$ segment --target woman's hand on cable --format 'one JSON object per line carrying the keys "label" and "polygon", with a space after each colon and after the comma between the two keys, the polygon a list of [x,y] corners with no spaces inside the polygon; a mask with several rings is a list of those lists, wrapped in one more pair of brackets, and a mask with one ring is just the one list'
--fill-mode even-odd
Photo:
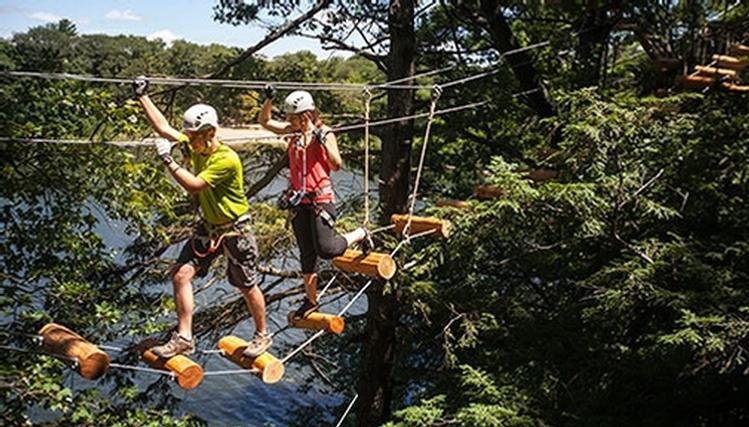
{"label": "woman's hand on cable", "polygon": [[132,85],[133,91],[137,99],[141,97],[141,96],[146,95],[149,87],[149,81],[146,77],[141,75],[137,77],[133,80]]}
{"label": "woman's hand on cable", "polygon": [[276,95],[277,91],[274,85],[269,83],[264,86],[263,92],[264,94],[264,101],[268,100],[272,101]]}

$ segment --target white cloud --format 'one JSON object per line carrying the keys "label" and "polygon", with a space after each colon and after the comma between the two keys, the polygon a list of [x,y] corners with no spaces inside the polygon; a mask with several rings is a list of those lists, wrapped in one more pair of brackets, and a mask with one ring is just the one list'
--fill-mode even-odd
{"label": "white cloud", "polygon": [[124,10],[119,10],[115,9],[108,12],[105,16],[106,19],[115,20],[134,21],[138,21],[142,20],[142,17],[133,13],[130,9]]}
{"label": "white cloud", "polygon": [[50,22],[55,23],[65,18],[51,13],[43,12],[36,12],[28,16],[29,18],[37,20],[44,22]]}
{"label": "white cloud", "polygon": [[160,39],[166,43],[169,47],[173,41],[183,38],[176,35],[170,31],[165,29],[153,33],[147,36],[147,40],[151,40]]}

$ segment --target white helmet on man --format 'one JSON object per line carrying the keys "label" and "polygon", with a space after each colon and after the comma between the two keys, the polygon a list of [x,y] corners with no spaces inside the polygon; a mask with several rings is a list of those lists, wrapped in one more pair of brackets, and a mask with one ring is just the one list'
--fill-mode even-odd
{"label": "white helmet on man", "polygon": [[195,104],[186,110],[183,117],[183,130],[194,131],[204,130],[208,125],[216,129],[218,128],[218,120],[216,110],[211,106],[204,104]]}
{"label": "white helmet on man", "polygon": [[285,98],[284,105],[284,109],[287,114],[298,114],[307,111],[315,110],[316,108],[313,98],[309,92],[301,90],[298,90],[291,93]]}

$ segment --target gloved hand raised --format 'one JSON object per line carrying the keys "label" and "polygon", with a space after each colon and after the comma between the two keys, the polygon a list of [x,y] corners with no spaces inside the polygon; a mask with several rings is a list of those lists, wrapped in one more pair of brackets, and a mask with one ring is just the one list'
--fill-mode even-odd
{"label": "gloved hand raised", "polygon": [[155,146],[157,151],[158,156],[161,157],[165,164],[169,164],[174,161],[171,155],[172,143],[165,139],[160,139],[155,142]]}
{"label": "gloved hand raised", "polygon": [[138,76],[133,80],[132,85],[133,90],[136,97],[140,97],[146,94],[148,90],[149,84],[149,80],[144,76]]}
{"label": "gloved hand raised", "polygon": [[267,83],[269,84],[266,84],[263,90],[264,96],[264,100],[273,100],[277,92],[276,88],[273,84]]}

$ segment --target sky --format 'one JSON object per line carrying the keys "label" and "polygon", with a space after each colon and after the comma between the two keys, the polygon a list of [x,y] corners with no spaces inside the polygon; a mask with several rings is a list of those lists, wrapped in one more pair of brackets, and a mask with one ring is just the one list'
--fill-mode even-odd
{"label": "sky", "polygon": [[[267,30],[253,25],[234,26],[213,21],[213,10],[216,0],[55,0],[0,0],[0,37],[9,39],[14,33],[25,32],[30,28],[66,18],[74,22],[80,34],[136,35],[162,39],[168,43],[176,38],[202,44],[214,43],[245,48],[253,45],[263,38]],[[270,58],[281,54],[305,50],[311,51],[321,58],[327,58],[332,52],[322,50],[317,41],[298,37],[285,37],[264,48],[258,53]],[[343,51],[335,55],[348,56]]]}

